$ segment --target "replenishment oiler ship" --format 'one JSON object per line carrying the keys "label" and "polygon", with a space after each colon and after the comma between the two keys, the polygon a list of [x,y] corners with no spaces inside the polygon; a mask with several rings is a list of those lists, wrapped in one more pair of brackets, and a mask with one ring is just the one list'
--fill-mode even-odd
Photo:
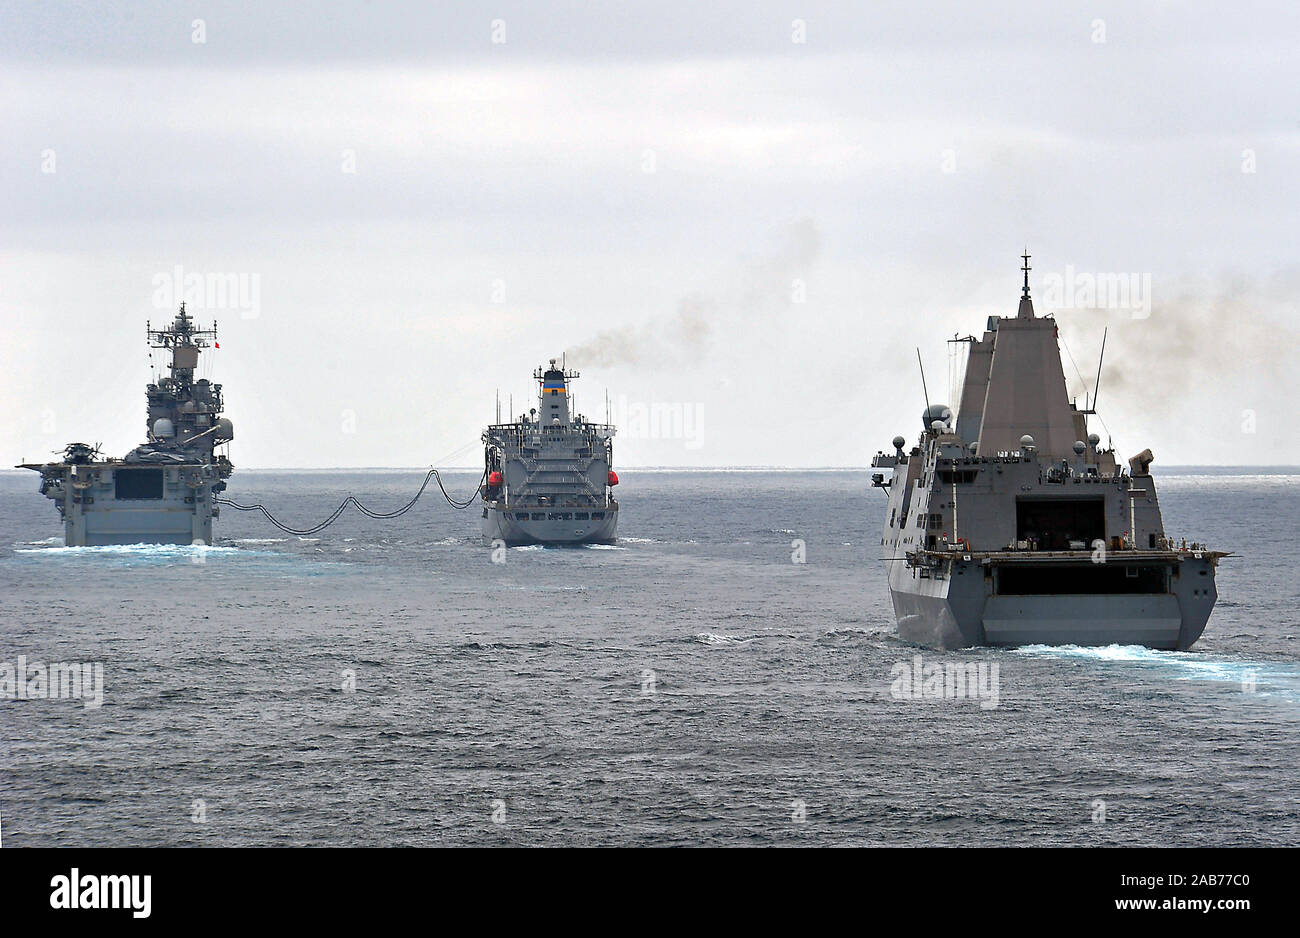
{"label": "replenishment oiler ship", "polygon": [[234,467],[226,456],[215,454],[215,447],[233,440],[233,423],[223,415],[222,385],[194,377],[201,353],[217,342],[216,328],[198,329],[182,304],[171,327],[155,331],[146,323],[148,345],[171,353],[167,374],[148,386],[147,441],[120,459],[100,459],[97,447],[82,443],[67,444],[61,461],[19,466],[41,473],[40,493],[55,502],[64,523],[64,545],[71,547],[143,544],[212,544],[212,522],[219,512],[213,497],[224,489]]}
{"label": "replenishment oiler ship", "polygon": [[892,470],[892,478],[876,472],[871,481],[888,492],[882,547],[900,638],[931,647],[1136,644],[1158,649],[1187,649],[1201,636],[1217,597],[1214,573],[1222,554],[1166,536],[1150,466],[1154,458],[1148,449],[1129,459],[1126,471],[1086,424],[1096,407],[1080,409],[1068,399],[1054,319],[1035,315],[1030,295],[1026,253],[1024,289],[1016,317],[990,317],[982,338],[969,337],[966,367],[958,412],[927,401],[919,443],[906,452],[904,437],[895,437],[893,454],[878,453],[872,466]]}
{"label": "replenishment oiler ship", "polygon": [[482,506],[481,529],[485,543],[570,545],[615,542],[619,507],[611,491],[620,482],[612,467],[614,427],[593,423],[572,412],[571,380],[579,374],[562,368],[552,358],[547,368],[537,368],[533,377],[539,382],[538,406],[509,423],[490,425],[481,436],[485,446],[485,478],[481,493]]}

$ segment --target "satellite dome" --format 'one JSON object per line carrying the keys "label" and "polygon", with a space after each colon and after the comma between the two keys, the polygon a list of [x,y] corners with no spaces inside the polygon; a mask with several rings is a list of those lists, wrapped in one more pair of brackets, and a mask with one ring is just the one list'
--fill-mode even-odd
{"label": "satellite dome", "polygon": [[977,441],[969,444],[968,450],[972,456],[977,455],[979,443]]}
{"label": "satellite dome", "polygon": [[217,442],[228,442],[234,439],[233,423],[230,419],[223,417],[217,421],[216,428],[213,432],[214,438]]}
{"label": "satellite dome", "polygon": [[946,426],[951,422],[953,415],[951,408],[944,404],[933,404],[926,408],[922,417],[924,426],[928,428],[933,428],[934,423],[938,422]]}
{"label": "satellite dome", "polygon": [[935,419],[931,424],[931,429],[936,433],[941,433],[946,427],[944,421]]}
{"label": "satellite dome", "polygon": [[165,439],[174,437],[175,433],[173,423],[167,418],[158,418],[154,423],[152,429],[152,433],[155,438]]}
{"label": "satellite dome", "polygon": [[1089,434],[1087,440],[1089,444],[1095,447],[1100,443],[1100,436],[1095,432]]}
{"label": "satellite dome", "polygon": [[1020,444],[1022,448],[1025,448],[1034,446],[1034,440],[1032,436],[1027,433],[1020,438]]}
{"label": "satellite dome", "polygon": [[1080,456],[1083,455],[1086,450],[1086,444],[1082,441],[1075,441],[1072,448],[1075,454]]}
{"label": "satellite dome", "polygon": [[893,445],[896,450],[901,450],[907,442],[902,435],[894,437],[892,441]]}

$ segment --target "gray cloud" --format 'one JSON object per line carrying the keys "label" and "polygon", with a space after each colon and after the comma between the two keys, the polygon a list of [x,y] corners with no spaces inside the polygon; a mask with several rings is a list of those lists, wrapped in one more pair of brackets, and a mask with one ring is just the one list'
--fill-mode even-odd
{"label": "gray cloud", "polygon": [[[483,57],[666,59],[859,52],[869,49],[953,50],[975,46],[1003,53],[1042,46],[1059,55],[1064,39],[1090,33],[1094,19],[1107,19],[1109,45],[1138,46],[1147,52],[1189,42],[1228,43],[1259,37],[1262,17],[1277,24],[1276,36],[1296,35],[1296,11],[1263,2],[1238,4],[1230,17],[1210,2],[1152,5],[1135,17],[1123,6],[1077,0],[1034,10],[1031,17],[1021,5],[981,6],[960,3],[852,5],[828,0],[804,0],[794,5],[776,0],[720,0],[706,5],[636,0],[611,6],[564,0],[539,4],[521,0],[495,0],[491,5],[411,2],[407,0],[304,0],[273,10],[255,0],[187,4],[156,0],[114,6],[89,0],[50,0],[37,4],[8,0],[0,4],[0,57],[42,62],[136,64],[195,63],[191,22],[203,18],[208,32],[199,67],[348,61],[365,63],[432,62]],[[807,43],[792,49],[792,20],[806,22]],[[506,22],[506,43],[491,44],[492,21]]]}
{"label": "gray cloud", "polygon": [[[950,335],[980,330],[988,313],[1014,313],[1019,249],[1027,240],[1041,269],[1160,270],[1152,319],[1111,329],[1101,403],[1112,428],[1157,447],[1164,462],[1205,460],[1191,426],[1232,433],[1243,409],[1258,409],[1260,428],[1286,426],[1300,381],[1284,364],[1297,319],[1293,286],[1273,276],[1294,266],[1294,206],[1300,202],[1300,140],[1290,89],[1300,86],[1300,60],[1291,52],[1300,10],[1252,6],[1225,17],[1206,4],[1130,7],[1072,3],[1028,14],[1012,7],[760,3],[754,4],[502,4],[490,14],[467,4],[136,4],[0,3],[0,115],[7,145],[0,157],[1,449],[14,460],[84,437],[120,453],[139,441],[146,363],[141,337],[156,274],[172,270],[260,275],[261,315],[216,309],[224,346],[214,368],[240,430],[232,455],[241,466],[417,464],[476,440],[498,388],[523,391],[536,364],[565,347],[586,368],[580,389],[649,400],[666,390],[708,412],[709,440],[695,452],[651,452],[626,439],[621,459],[706,464],[858,464],[920,413],[915,346],[932,368]],[[1263,430],[1218,460],[1300,461],[1300,442]],[[1103,319],[1061,319],[1089,379]],[[1252,299],[1235,299],[1205,272],[1239,269]],[[491,45],[490,19],[507,19],[507,44]],[[792,18],[807,20],[808,43],[789,42]],[[208,43],[190,43],[192,18],[206,18]],[[395,422],[393,400],[427,402]],[[1090,41],[1092,19],[1107,20],[1107,43]],[[356,413],[355,432],[339,432],[343,411]],[[794,302],[793,280],[805,280],[806,303]],[[356,173],[342,171],[344,151],[355,152]],[[1258,171],[1241,172],[1247,149]]]}

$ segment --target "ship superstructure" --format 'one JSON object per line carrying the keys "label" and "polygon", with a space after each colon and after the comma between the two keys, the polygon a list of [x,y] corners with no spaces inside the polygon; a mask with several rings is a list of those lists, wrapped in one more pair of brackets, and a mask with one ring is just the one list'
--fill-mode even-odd
{"label": "ship superstructure", "polygon": [[539,367],[533,375],[538,384],[538,405],[509,423],[490,425],[481,436],[485,446],[485,476],[482,492],[481,530],[486,543],[499,540],[509,545],[611,543],[615,540],[619,506],[611,491],[619,480],[612,467],[614,426],[593,423],[572,411],[571,380],[580,376],[551,360],[548,367]]}
{"label": "ship superstructure", "polygon": [[233,423],[223,416],[222,385],[195,376],[201,354],[217,343],[216,327],[199,329],[182,304],[172,324],[156,331],[147,323],[148,344],[171,355],[166,374],[147,386],[147,441],[120,459],[100,459],[97,447],[75,442],[64,448],[62,461],[20,466],[41,473],[41,494],[54,501],[63,519],[65,546],[96,546],[130,544],[212,544],[212,520],[220,513],[213,496],[224,490],[233,467],[227,456],[215,453],[216,447],[233,440]]}
{"label": "ship superstructure", "polygon": [[904,437],[893,439],[894,453],[878,453],[872,466],[893,471],[873,475],[873,484],[888,490],[882,549],[900,637],[931,647],[1046,644],[1138,644],[1161,649],[1187,649],[1201,636],[1217,597],[1214,572],[1223,553],[1173,540],[1164,529],[1148,449],[1131,458],[1126,469],[1086,426],[1093,409],[1069,401],[1053,317],[1036,317],[1029,291],[1029,254],[1025,254],[1023,294],[1016,317],[990,317],[983,337],[964,339],[969,347],[958,412],[942,404],[926,405],[919,444],[906,451]]}

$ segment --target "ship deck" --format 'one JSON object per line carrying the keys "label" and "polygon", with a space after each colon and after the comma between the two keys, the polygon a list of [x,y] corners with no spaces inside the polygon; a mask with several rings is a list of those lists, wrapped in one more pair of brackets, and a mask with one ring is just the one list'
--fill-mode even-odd
{"label": "ship deck", "polygon": [[210,464],[201,459],[180,461],[138,462],[130,462],[120,458],[77,463],[67,463],[60,461],[53,461],[46,463],[22,463],[14,466],[18,468],[40,471],[50,466],[72,468],[100,469],[117,468],[162,468],[188,466],[202,466]]}
{"label": "ship deck", "polygon": [[[1092,560],[1093,552],[1088,550],[1052,551],[1006,550],[996,551],[919,549],[913,553],[919,557],[936,560],[961,559],[984,563],[1075,563]],[[1126,549],[1115,551],[1107,549],[1105,556],[1107,562],[1173,563],[1189,559],[1208,559],[1214,562],[1232,555],[1230,551],[1180,549],[1154,550]]]}

